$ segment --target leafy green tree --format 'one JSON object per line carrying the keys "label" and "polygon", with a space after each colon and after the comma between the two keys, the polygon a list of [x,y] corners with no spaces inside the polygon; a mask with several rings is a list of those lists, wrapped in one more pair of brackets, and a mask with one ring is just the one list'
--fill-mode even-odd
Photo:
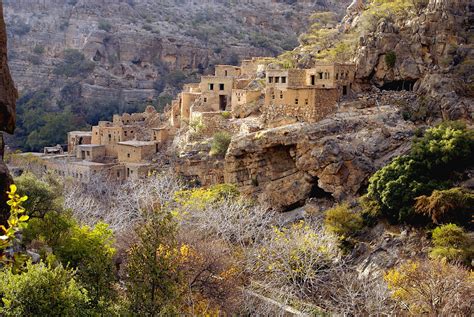
{"label": "leafy green tree", "polygon": [[28,211],[29,215],[33,217],[38,217],[42,218],[48,211],[61,211],[62,209],[61,193],[58,188],[52,186],[46,182],[38,179],[34,174],[26,172],[14,180],[18,188],[18,194],[30,197],[24,204],[24,206]]}
{"label": "leafy green tree", "polygon": [[90,316],[91,312],[87,309],[89,302],[86,289],[80,286],[80,284],[76,281],[74,271],[70,269],[66,269],[61,265],[54,267],[41,263],[37,264],[27,263],[26,271],[21,274],[14,274],[13,271],[6,269],[0,270],[0,295],[3,305],[0,306],[0,315],[7,316]]}
{"label": "leafy green tree", "polygon": [[77,276],[84,286],[88,291],[92,305],[97,305],[104,301],[109,300],[114,296],[113,284],[115,280],[115,269],[113,259],[115,252],[113,245],[114,242],[112,230],[108,229],[108,225],[103,223],[98,223],[94,228],[76,225],[72,226],[68,233],[53,250],[53,252],[63,264],[71,267],[77,269]]}
{"label": "leafy green tree", "polygon": [[44,257],[48,255],[47,249],[51,247],[53,255],[64,265],[77,270],[77,278],[87,290],[90,298],[91,307],[98,309],[105,309],[104,305],[115,297],[115,293],[113,285],[115,282],[115,267],[113,259],[115,254],[113,233],[105,223],[99,223],[94,227],[84,226],[80,226],[74,218],[67,212],[61,212],[49,211],[42,219],[38,218],[31,219],[29,227],[25,230],[24,235],[25,244],[34,241],[37,246],[43,243],[44,247],[39,253]]}
{"label": "leafy green tree", "polygon": [[434,247],[430,252],[430,256],[433,258],[444,258],[450,261],[459,261],[470,265],[470,262],[474,253],[473,241],[464,229],[454,224],[448,224],[435,228],[432,235]]}
{"label": "leafy green tree", "polygon": [[126,269],[126,280],[127,294],[130,305],[130,310],[139,315],[147,316],[168,315],[176,313],[177,308],[180,300],[180,289],[183,282],[183,278],[181,273],[178,269],[178,256],[171,250],[176,250],[178,246],[176,239],[176,223],[171,214],[161,215],[157,214],[140,227],[138,231],[138,242],[130,248],[129,252],[128,263]]}

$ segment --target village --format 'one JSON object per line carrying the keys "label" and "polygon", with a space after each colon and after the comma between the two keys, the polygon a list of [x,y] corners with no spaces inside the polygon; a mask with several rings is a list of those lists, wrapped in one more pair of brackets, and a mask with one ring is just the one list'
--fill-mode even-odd
{"label": "village", "polygon": [[[285,69],[271,64],[271,59],[261,58],[254,58],[242,61],[240,67],[229,65],[216,65],[214,76],[202,76],[200,83],[186,84],[181,92],[164,113],[159,113],[151,105],[142,113],[114,115],[112,121],[101,121],[89,131],[73,131],[68,133],[67,151],[60,145],[45,148],[43,153],[25,153],[21,155],[33,155],[43,171],[48,171],[86,183],[95,175],[102,175],[113,181],[121,182],[131,179],[143,178],[163,166],[163,155],[180,132],[199,128],[202,136],[210,138],[217,132],[225,131],[233,135],[242,131],[242,121],[257,113],[264,118],[266,127],[274,127],[299,122],[315,123],[337,110],[339,101],[350,98],[353,94],[352,86],[355,75],[355,64],[321,63],[309,69]],[[209,184],[221,182],[220,178],[208,180]],[[247,132],[256,132],[247,127]],[[184,169],[180,166],[178,172]]]}

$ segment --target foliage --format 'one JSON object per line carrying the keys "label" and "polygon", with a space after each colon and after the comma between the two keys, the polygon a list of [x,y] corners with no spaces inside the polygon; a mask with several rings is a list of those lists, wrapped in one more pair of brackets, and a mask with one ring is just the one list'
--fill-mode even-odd
{"label": "foliage", "polygon": [[92,305],[97,305],[105,300],[109,300],[113,297],[114,293],[112,285],[115,280],[113,257],[115,253],[113,246],[114,241],[112,232],[105,223],[98,223],[94,228],[76,225],[72,226],[69,232],[55,249],[53,247],[53,252],[62,263],[78,270],[77,273],[79,279],[88,291]]}
{"label": "foliage", "polygon": [[224,202],[222,201],[235,199],[239,196],[239,192],[236,186],[231,184],[219,184],[208,187],[210,188],[202,188],[187,190],[180,191],[176,193],[175,200],[182,208],[192,207],[194,209],[200,209],[204,208],[209,205]]}
{"label": "foliage", "polygon": [[214,134],[211,146],[210,155],[213,156],[224,156],[226,153],[229,146],[230,145],[232,136],[227,132],[218,132]]}
{"label": "foliage", "polygon": [[36,45],[33,50],[34,53],[38,55],[40,55],[44,54],[45,50],[44,46],[40,45]]}
{"label": "foliage", "polygon": [[460,266],[452,265],[442,261],[424,261],[420,262],[408,262],[387,272],[385,278],[393,297],[402,311],[407,311],[412,315],[446,316],[451,315],[468,316],[471,308],[471,298],[474,291],[474,275]]}
{"label": "foliage", "polygon": [[416,212],[430,217],[435,224],[450,222],[454,222],[459,224],[468,225],[473,216],[474,208],[474,193],[467,192],[460,188],[452,188],[447,190],[434,190],[430,196],[421,196],[416,198],[415,207]]}
{"label": "foliage", "polygon": [[447,122],[428,130],[423,138],[415,140],[410,154],[396,158],[389,164],[374,174],[369,181],[368,198],[376,202],[380,207],[382,214],[393,220],[402,221],[414,221],[418,215],[414,211],[415,198],[424,195],[430,195],[435,188],[439,190],[449,187],[453,171],[461,170],[468,165],[474,151],[474,131],[466,129],[465,125],[455,122]]}
{"label": "foliage", "polygon": [[27,263],[26,271],[21,274],[15,274],[9,270],[5,270],[0,271],[0,296],[4,305],[0,309],[1,316],[90,316],[90,312],[87,308],[89,301],[86,290],[76,281],[74,271],[70,269],[65,269],[61,265],[54,267],[41,263],[37,264]]}
{"label": "foliage", "polygon": [[189,123],[192,133],[197,134],[199,135],[205,128],[205,126],[200,118],[193,118]]}
{"label": "foliage", "polygon": [[115,281],[113,256],[115,254],[113,234],[106,224],[98,222],[94,228],[87,226],[80,226],[74,218],[68,213],[53,210],[46,213],[43,219],[38,218],[32,219],[28,228],[25,232],[25,242],[41,247],[40,254],[45,258],[48,254],[48,248],[51,248],[52,252],[59,261],[64,265],[77,270],[77,277],[87,290],[90,298],[90,304],[97,309],[115,296],[112,285]]}
{"label": "foliage", "polygon": [[112,28],[112,26],[110,22],[105,20],[100,20],[98,26],[99,30],[104,30],[102,31],[110,32]]}
{"label": "foliage", "polygon": [[397,59],[396,53],[392,51],[385,53],[385,64],[386,64],[389,69],[390,67],[390,69],[394,67]]}
{"label": "foliage", "polygon": [[34,174],[27,172],[16,178],[15,177],[15,182],[18,188],[18,193],[21,195],[26,195],[31,198],[24,202],[24,207],[28,210],[28,214],[32,217],[38,217],[42,218],[48,211],[58,211],[62,210],[61,192],[58,187],[55,187],[48,183],[39,179]]}
{"label": "foliage", "polygon": [[183,282],[182,272],[178,271],[178,267],[183,255],[187,252],[186,248],[180,249],[176,240],[176,222],[170,214],[159,214],[157,213],[155,217],[149,220],[138,228],[138,241],[128,250],[128,261],[126,269],[126,280],[127,294],[130,305],[130,310],[139,315],[146,315],[151,316],[172,314],[176,313],[178,305],[180,301],[180,289]]}
{"label": "foliage", "polygon": [[432,237],[434,246],[429,255],[434,258],[444,258],[449,261],[462,262],[469,264],[474,254],[473,240],[469,236],[462,228],[454,224],[447,224],[434,229]]}
{"label": "foliage", "polygon": [[79,51],[74,49],[65,49],[64,52],[64,61],[58,64],[54,70],[54,74],[67,77],[86,76],[92,72],[95,68],[95,64],[91,61],[86,60],[85,56]]}
{"label": "foliage", "polygon": [[326,228],[329,232],[333,233],[343,239],[353,236],[359,232],[363,227],[363,219],[361,215],[352,211],[351,210],[348,204],[341,204],[337,206],[327,211],[326,211],[324,223]]}
{"label": "foliage", "polygon": [[21,270],[26,259],[25,255],[11,250],[16,242],[18,242],[16,234],[28,226],[27,222],[29,218],[24,207],[21,205],[29,198],[26,196],[21,196],[17,193],[17,189],[16,185],[10,185],[10,191],[7,192],[9,200],[7,201],[7,205],[10,206],[10,215],[7,221],[7,227],[0,225],[0,228],[2,235],[0,235],[0,268],[3,266],[11,267],[13,272],[17,272]]}
{"label": "foliage", "polygon": [[224,112],[221,112],[222,117],[225,119],[230,119],[232,116],[231,112],[227,111],[222,111]]}

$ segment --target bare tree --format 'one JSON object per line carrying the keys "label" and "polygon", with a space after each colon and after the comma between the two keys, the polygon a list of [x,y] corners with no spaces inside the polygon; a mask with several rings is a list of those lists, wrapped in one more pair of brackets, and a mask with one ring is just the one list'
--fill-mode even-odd
{"label": "bare tree", "polygon": [[177,191],[181,190],[183,186],[177,177],[170,172],[161,174],[155,174],[145,179],[133,180],[128,181],[122,184],[109,181],[105,175],[95,175],[87,184],[83,184],[75,182],[67,182],[64,198],[64,204],[65,208],[72,210],[73,214],[80,222],[93,225],[98,221],[103,221],[109,224],[112,230],[116,232],[133,227],[136,222],[142,220],[148,213],[172,204],[174,196]]}

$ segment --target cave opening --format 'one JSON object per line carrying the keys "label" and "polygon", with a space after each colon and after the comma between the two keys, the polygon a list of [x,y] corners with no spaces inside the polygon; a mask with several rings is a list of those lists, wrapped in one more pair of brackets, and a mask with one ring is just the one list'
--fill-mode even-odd
{"label": "cave opening", "polygon": [[416,82],[416,80],[397,80],[395,81],[387,82],[379,88],[382,90],[385,91],[413,91],[413,88]]}
{"label": "cave opening", "polygon": [[318,182],[316,181],[313,185],[309,195],[309,198],[326,199],[334,200],[333,199],[333,195],[332,197],[331,193],[325,191],[321,188],[318,186]]}

